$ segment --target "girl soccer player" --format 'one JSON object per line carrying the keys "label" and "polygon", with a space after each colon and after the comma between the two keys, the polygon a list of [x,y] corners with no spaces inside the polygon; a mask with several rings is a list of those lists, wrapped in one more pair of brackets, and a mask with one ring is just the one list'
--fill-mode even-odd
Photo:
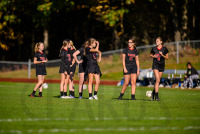
{"label": "girl soccer player", "polygon": [[139,76],[140,71],[139,62],[139,58],[138,56],[139,54],[136,48],[135,43],[135,38],[132,38],[128,40],[128,47],[123,49],[122,55],[123,61],[122,59],[123,63],[124,80],[124,84],[123,84],[121,93],[119,97],[118,96],[118,100],[122,100],[122,98],[127,87],[129,83],[129,82],[131,78],[131,98],[132,100],[136,100],[135,97],[136,82],[137,76]]}
{"label": "girl soccer player", "polygon": [[[70,66],[72,62],[71,61],[71,51],[70,53],[71,49],[68,47],[70,47],[69,42],[69,40],[64,40],[63,43],[63,45],[60,51],[61,63],[59,72],[61,75],[60,91],[60,98],[70,98],[67,95],[67,84],[69,83],[69,87],[71,86],[71,82],[69,82],[70,75]],[[64,93],[63,91],[64,89]]]}
{"label": "girl soccer player", "polygon": [[45,77],[46,74],[47,76],[46,68],[46,64],[45,64],[48,60],[44,52],[43,53],[44,48],[44,44],[41,42],[37,43],[36,42],[35,49],[34,64],[36,64],[36,75],[38,79],[38,82],[35,87],[31,95],[31,97],[35,97],[35,93],[39,87],[39,96],[37,97],[43,97],[42,94],[42,85],[44,81]]}
{"label": "girl soccer player", "polygon": [[70,72],[70,79],[69,80],[71,84],[72,82],[71,87],[69,87],[70,96],[71,98],[75,98],[74,91],[74,87],[73,78],[76,68],[76,62],[73,56],[73,54],[74,54],[76,50],[75,46],[74,46],[72,41],[70,39],[69,44],[71,49],[70,53],[71,51],[71,55],[72,65],[69,67],[71,67]]}
{"label": "girl soccer player", "polygon": [[[85,79],[84,81],[84,76],[87,63],[87,60],[84,54],[85,48],[86,47],[88,47],[88,41],[86,41],[82,46],[82,47],[77,50],[73,55],[74,58],[79,65],[79,99],[82,99],[83,86]],[[80,55],[80,61],[78,60],[77,55]]]}
{"label": "girl soccer player", "polygon": [[[89,46],[85,48],[87,61],[86,74],[87,76],[87,73],[89,77],[88,88],[89,94],[89,98],[90,100],[94,99],[98,100],[97,94],[100,82],[100,78],[101,74],[100,68],[98,64],[101,60],[101,51],[99,51],[99,42],[94,39],[95,38],[91,38],[88,40],[88,44]],[[95,77],[96,82],[94,94],[93,98],[92,96],[92,89],[93,77]],[[98,62],[97,61],[96,53],[100,54],[99,55]]]}
{"label": "girl soccer player", "polygon": [[154,72],[156,78],[156,82],[154,86],[154,89],[152,93],[151,101],[154,101],[154,97],[155,95],[155,100],[158,101],[160,100],[158,96],[159,86],[160,80],[165,68],[165,59],[169,60],[168,59],[168,50],[167,48],[163,46],[162,42],[162,38],[157,36],[156,41],[157,46],[153,47],[150,53],[150,57],[153,58],[153,63],[152,68]]}

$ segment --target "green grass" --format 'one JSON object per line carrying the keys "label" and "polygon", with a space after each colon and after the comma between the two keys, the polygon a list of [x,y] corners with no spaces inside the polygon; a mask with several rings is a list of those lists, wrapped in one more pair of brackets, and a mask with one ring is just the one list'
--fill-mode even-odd
{"label": "green grass", "polygon": [[[43,90],[43,98],[34,97],[36,98],[29,97],[30,94],[36,83],[16,83],[0,82],[0,133],[21,133],[25,134],[29,133],[32,134],[39,133],[43,134],[50,133],[86,133],[84,134],[93,133],[114,133],[112,134],[121,133],[125,134],[136,133],[192,133],[200,134],[200,114],[199,110],[200,106],[200,91],[196,90],[189,90],[171,89],[161,88],[159,94],[161,101],[159,102],[155,101],[151,102],[149,98],[145,97],[145,92],[153,89],[145,87],[137,87],[136,92],[136,101],[129,100],[130,98],[130,86],[127,90],[123,100],[116,100],[122,87],[112,86],[105,86],[101,85],[98,94],[99,100],[88,100],[88,94],[87,90],[84,90],[83,95],[83,99],[79,100],[78,98],[72,99],[62,99],[58,98],[59,94],[59,84],[49,84],[49,88]],[[77,85],[75,85],[76,92],[75,92],[78,97]]]}

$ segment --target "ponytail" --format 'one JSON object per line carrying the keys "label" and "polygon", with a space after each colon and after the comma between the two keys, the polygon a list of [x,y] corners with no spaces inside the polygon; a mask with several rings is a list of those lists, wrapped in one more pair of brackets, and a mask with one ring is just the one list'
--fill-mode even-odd
{"label": "ponytail", "polygon": [[39,49],[40,44],[44,44],[41,42],[37,42],[39,43],[36,43],[35,47],[35,51],[34,49],[35,53],[40,50]]}
{"label": "ponytail", "polygon": [[69,41],[68,40],[64,40],[63,43],[62,48],[61,46],[60,53],[62,49],[68,45]]}

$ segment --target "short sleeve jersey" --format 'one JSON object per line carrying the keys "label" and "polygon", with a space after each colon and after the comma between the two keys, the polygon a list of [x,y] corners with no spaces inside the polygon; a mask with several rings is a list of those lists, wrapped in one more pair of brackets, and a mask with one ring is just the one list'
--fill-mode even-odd
{"label": "short sleeve jersey", "polygon": [[86,47],[86,56],[88,63],[97,63],[97,59],[96,52],[90,52],[91,47],[90,49],[90,47]]}
{"label": "short sleeve jersey", "polygon": [[159,52],[160,52],[164,53],[162,54],[165,55],[169,52],[167,48],[163,46],[159,49],[156,47],[158,46],[154,47],[153,47],[150,53],[154,55],[158,55],[158,57],[157,58],[153,58],[153,64],[156,64],[160,66],[160,67],[164,67],[165,65],[165,58],[160,55]]}
{"label": "short sleeve jersey", "polygon": [[71,49],[70,54],[71,52],[71,60],[73,60],[74,56],[73,58],[73,54],[74,54],[76,50],[75,49]]}
{"label": "short sleeve jersey", "polygon": [[84,56],[85,47],[82,47],[78,49],[80,53],[79,55],[81,56],[81,60],[83,60]]}
{"label": "short sleeve jersey", "polygon": [[125,48],[124,48],[122,52],[122,54],[125,54],[125,65],[128,66],[133,66],[134,65],[135,67],[136,63],[135,57],[140,54],[139,53],[134,47],[134,49],[130,49],[129,47]]}
{"label": "short sleeve jersey", "polygon": [[71,52],[70,51],[72,50],[63,48],[60,53],[61,61],[63,65],[71,65],[72,60],[71,59]]}
{"label": "short sleeve jersey", "polygon": [[[34,56],[35,57],[37,58],[37,61],[42,61],[46,60],[47,57],[46,56],[44,52],[41,52],[37,51]],[[40,63],[35,65],[37,66],[35,67],[46,67],[46,64],[44,63]]]}

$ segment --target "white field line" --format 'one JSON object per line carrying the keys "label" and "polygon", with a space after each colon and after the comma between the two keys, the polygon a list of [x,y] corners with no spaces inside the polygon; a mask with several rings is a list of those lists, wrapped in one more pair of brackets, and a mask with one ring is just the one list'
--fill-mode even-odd
{"label": "white field line", "polygon": [[90,128],[86,127],[88,128],[75,129],[71,128],[72,129],[62,129],[58,128],[48,129],[29,129],[24,131],[18,130],[0,130],[0,133],[13,133],[17,134],[30,133],[58,133],[62,132],[67,133],[73,133],[78,131],[93,132],[110,131],[148,131],[165,130],[175,130],[173,131],[178,130],[199,130],[200,128],[200,126],[187,126],[182,128],[180,127],[165,127],[155,126],[153,127],[126,127],[112,128],[114,127],[106,128]]}
{"label": "white field line", "polygon": [[93,119],[87,118],[79,118],[75,119],[65,118],[31,118],[23,119],[19,118],[15,119],[0,119],[0,122],[23,122],[21,121],[25,122],[29,122],[46,121],[68,121],[72,120],[77,121],[75,120],[80,121],[80,120],[82,121],[97,120],[95,121],[102,120],[200,120],[200,117],[174,117],[176,118],[168,117],[152,117],[136,118],[125,117],[117,118],[107,117],[99,118],[97,117]]}

